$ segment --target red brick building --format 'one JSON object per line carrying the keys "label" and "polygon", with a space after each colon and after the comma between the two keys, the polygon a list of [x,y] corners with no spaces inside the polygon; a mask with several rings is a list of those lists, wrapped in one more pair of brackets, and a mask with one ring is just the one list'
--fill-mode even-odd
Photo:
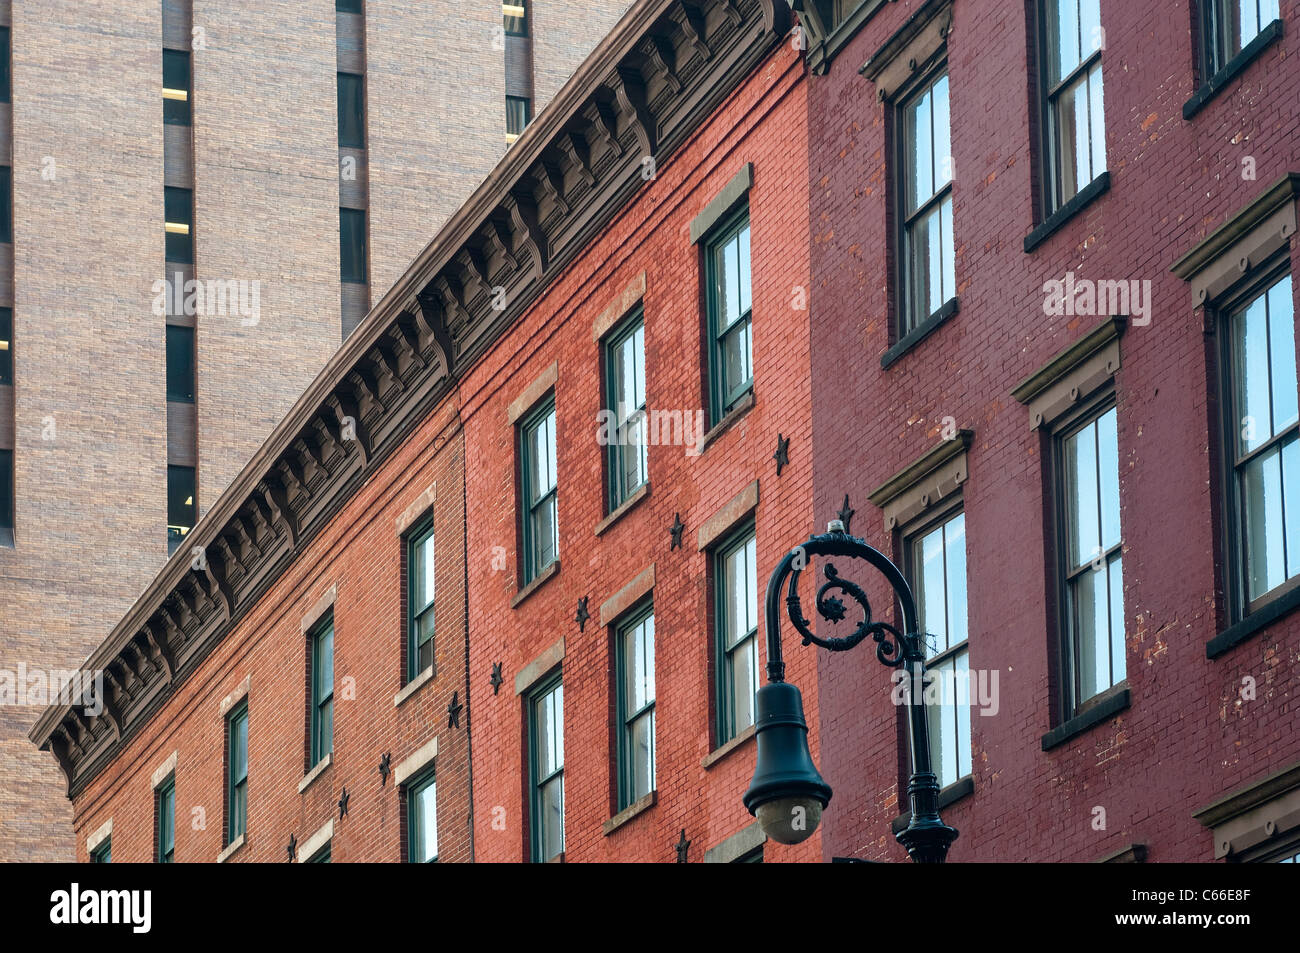
{"label": "red brick building", "polygon": [[[893,682],[869,649],[830,655],[785,635],[787,678],[802,690],[812,755],[836,793],[816,834],[794,848],[768,843],[740,802],[754,765],[752,694],[765,674],[761,603],[765,578],[792,547],[835,517],[896,559],[917,593],[938,696],[931,713],[944,819],[961,831],[952,860],[1276,860],[1300,850],[1300,746],[1294,726],[1300,521],[1285,492],[1300,477],[1294,264],[1300,115],[1293,3],[1195,2],[1157,11],[1107,0],[803,0],[796,23],[779,0],[640,0],[387,294],[193,533],[207,560],[165,570],[85,667],[106,672],[105,711],[52,706],[31,734],[67,772],[82,858],[111,843],[113,859],[250,859],[569,861],[903,860],[894,840],[909,772]],[[872,604],[889,606],[881,579],[862,574]]]}
{"label": "red brick building", "polygon": [[[1277,336],[1274,405],[1294,405],[1295,204],[1300,166],[1300,4],[1173,3],[867,0],[837,25],[830,3],[810,40],[809,116],[812,246],[813,505],[821,525],[850,497],[854,531],[895,556],[917,585],[914,545],[948,521],[947,547],[964,534],[965,590],[946,602],[964,621],[930,620],[940,657],[998,677],[998,701],[964,713],[942,817],[960,831],[951,860],[1212,860],[1296,854],[1300,739],[1296,732],[1300,643],[1291,570],[1274,553],[1285,518],[1268,509],[1269,537],[1239,513],[1264,499],[1239,476],[1242,455],[1276,464],[1295,426],[1282,411],[1246,447],[1232,440],[1247,425],[1231,343],[1246,311],[1256,322],[1264,293]],[[821,771],[837,790],[857,792],[859,810],[827,810],[822,831],[826,854],[886,860],[904,857],[889,832],[906,776],[887,674],[865,651],[820,660]],[[1069,553],[1071,495],[1063,481],[1078,434],[1100,420],[1104,463],[1104,552]],[[1080,658],[1077,586],[1104,579],[1113,614],[1105,678],[1072,679]],[[910,308],[907,248],[927,214],[947,201],[938,274],[939,293]],[[934,176],[920,190],[907,188],[908,157],[917,155],[914,116],[927,91],[946,104],[951,130],[936,133]],[[1071,127],[1062,97],[1078,94],[1092,121]],[[1271,562],[1259,591],[1241,592],[1251,565]],[[1059,308],[1057,282],[1074,281],[1079,308]],[[1101,304],[1124,281],[1143,298]],[[1072,36],[1058,60],[1048,36]],[[1252,323],[1249,351],[1263,346],[1259,327]],[[1108,571],[1079,574],[1077,559]]]}

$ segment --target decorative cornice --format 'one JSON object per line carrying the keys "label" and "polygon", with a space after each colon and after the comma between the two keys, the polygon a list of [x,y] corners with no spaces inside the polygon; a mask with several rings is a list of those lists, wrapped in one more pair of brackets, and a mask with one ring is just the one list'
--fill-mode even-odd
{"label": "decorative cornice", "polygon": [[1031,426],[1035,428],[1050,420],[1060,409],[1084,397],[1119,369],[1118,341],[1127,324],[1127,316],[1112,316],[1054,357],[1041,368],[1021,381],[1011,392],[1014,399],[1031,408]]}
{"label": "decorative cornice", "polygon": [[878,98],[883,100],[893,95],[902,84],[928,61],[944,44],[951,29],[953,12],[951,0],[927,0],[860,68],[859,73],[877,86]]}
{"label": "decorative cornice", "polygon": [[456,381],[527,308],[642,185],[645,149],[661,164],[778,43],[790,26],[786,0],[638,0],[328,362],[252,458],[188,536],[190,547],[177,552],[81,668],[111,673],[104,714],[93,716],[65,704],[46,708],[28,735],[35,744],[53,753],[67,777],[69,797],[79,792],[194,670],[353,494],[454,387]]}
{"label": "decorative cornice", "polygon": [[[887,527],[891,530],[931,504],[930,489],[946,497],[968,478],[965,455],[973,440],[974,432],[968,429],[957,430],[953,438],[945,439],[872,491],[868,496],[870,502],[885,512]],[[915,494],[916,500],[903,500]]]}

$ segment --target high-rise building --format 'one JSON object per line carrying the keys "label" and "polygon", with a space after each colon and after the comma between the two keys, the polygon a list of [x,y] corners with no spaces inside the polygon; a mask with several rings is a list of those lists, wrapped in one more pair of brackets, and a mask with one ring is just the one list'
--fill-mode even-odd
{"label": "high-rise building", "polygon": [[107,6],[56,0],[0,0],[0,666],[22,694],[0,705],[0,860],[71,859],[70,813],[57,773],[24,737],[52,685],[101,641],[167,559],[192,560],[186,536],[334,352],[626,8],[626,0],[455,5],[407,0],[370,5],[361,0],[216,5],[200,0],[123,0]]}

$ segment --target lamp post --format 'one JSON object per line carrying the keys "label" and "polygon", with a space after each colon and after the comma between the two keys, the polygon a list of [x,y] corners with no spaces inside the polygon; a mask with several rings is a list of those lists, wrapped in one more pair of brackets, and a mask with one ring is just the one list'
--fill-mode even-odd
{"label": "lamp post", "polygon": [[[903,692],[908,711],[908,734],[912,773],[908,787],[911,815],[909,826],[896,836],[914,862],[942,863],[958,832],[942,823],[938,811],[938,780],[931,769],[927,713],[923,695],[925,658],[913,595],[901,572],[888,558],[862,540],[847,534],[840,520],[834,520],[824,535],[814,535],[783,558],[769,578],[765,603],[768,682],[756,693],[756,771],[742,801],[768,836],[781,843],[797,843],[811,836],[832,793],[811,759],[800,690],[784,680],[779,620],[782,583],[789,579],[785,611],[806,646],[811,643],[833,652],[848,651],[870,637],[876,644],[877,659],[888,668],[903,668],[907,674]],[[882,621],[873,621],[871,607],[863,588],[840,575],[831,558],[863,559],[885,576],[901,604],[905,633]],[[825,581],[816,592],[816,611],[831,624],[845,620],[847,612],[843,596],[857,603],[863,617],[849,636],[825,639],[815,635],[803,614],[798,588],[800,576],[813,556],[826,558]]]}

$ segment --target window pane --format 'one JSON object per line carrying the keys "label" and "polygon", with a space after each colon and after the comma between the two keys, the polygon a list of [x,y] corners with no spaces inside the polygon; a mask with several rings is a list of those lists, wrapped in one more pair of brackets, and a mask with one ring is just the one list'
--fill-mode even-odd
{"label": "window pane", "polygon": [[1090,569],[1074,580],[1076,636],[1076,678],[1079,692],[1077,702],[1085,701],[1109,686],[1109,607],[1107,599],[1107,573]]}
{"label": "window pane", "polygon": [[932,90],[927,90],[906,109],[905,127],[907,132],[906,149],[908,171],[907,176],[908,188],[906,192],[909,212],[919,208],[934,192],[932,122]]}
{"label": "window pane", "polygon": [[364,99],[363,76],[356,74],[339,72],[337,76],[337,111],[338,145],[345,148],[363,148],[365,144]]}
{"label": "window pane", "polygon": [[628,742],[631,771],[631,789],[628,793],[628,803],[649,793],[654,788],[654,712],[650,711],[633,722],[630,728]]}
{"label": "window pane", "polygon": [[167,401],[193,402],[195,398],[195,373],[194,328],[174,325],[167,325],[165,334],[166,348],[166,397]]}
{"label": "window pane", "polygon": [[165,255],[167,261],[186,263],[193,263],[192,211],[192,194],[190,190],[180,188],[164,187]]}
{"label": "window pane", "polygon": [[955,668],[956,694],[953,714],[956,720],[957,730],[957,774],[958,778],[971,774],[972,770],[970,681],[969,660],[968,653],[963,651],[955,657]]}
{"label": "window pane", "polygon": [[13,316],[12,309],[7,307],[0,307],[0,384],[13,384]]}
{"label": "window pane", "polygon": [[359,14],[362,12],[362,0],[335,0],[335,4],[336,12],[342,13]]}
{"label": "window pane", "polygon": [[367,279],[366,231],[365,223],[367,214],[361,210],[340,208],[340,219],[341,282],[364,283]]}
{"label": "window pane", "polygon": [[1236,395],[1239,418],[1236,422],[1239,436],[1239,455],[1244,455],[1263,445],[1272,436],[1270,400],[1267,296],[1260,296],[1250,303],[1234,320],[1234,360],[1237,379]]}
{"label": "window pane", "polygon": [[530,120],[531,108],[531,102],[528,98],[506,96],[506,134],[515,137],[523,133]]}
{"label": "window pane", "polygon": [[731,652],[731,679],[730,690],[734,707],[733,734],[741,731],[754,723],[754,704],[758,678],[755,639],[749,638]]}
{"label": "window pane", "polygon": [[1070,543],[1068,555],[1068,568],[1073,569],[1088,563],[1100,553],[1100,534],[1096,442],[1096,424],[1094,421],[1065,441],[1065,461],[1067,524],[1070,530]]}
{"label": "window pane", "polygon": [[411,858],[412,862],[423,863],[436,859],[438,851],[437,840],[436,783],[431,780],[413,792],[409,808],[412,825],[416,835]]}
{"label": "window pane", "polygon": [[542,786],[540,793],[541,859],[548,860],[564,850],[563,804],[563,778],[561,774]]}
{"label": "window pane", "polygon": [[934,167],[934,191],[937,191],[952,180],[952,164],[950,134],[949,97],[949,81],[946,73],[936,80],[932,88],[932,115],[934,142],[932,147]]}
{"label": "window pane", "polygon": [[167,515],[169,546],[172,550],[194,526],[196,509],[195,498],[195,470],[191,467],[168,466],[168,476],[167,499],[168,508]]}
{"label": "window pane", "polygon": [[506,0],[503,5],[504,30],[509,35],[528,36],[527,22],[527,0]]}
{"label": "window pane", "polygon": [[752,304],[751,299],[751,265],[750,226],[747,220],[737,237],[738,249],[738,270],[737,275],[739,308],[742,315],[751,311]]}
{"label": "window pane", "polygon": [[1049,85],[1056,85],[1080,63],[1079,18],[1079,0],[1048,0]]}
{"label": "window pane", "polygon": [[966,640],[968,636],[967,619],[966,559],[964,522],[964,513],[959,513],[944,525],[945,540],[948,638],[950,647]]}
{"label": "window pane", "polygon": [[1272,431],[1275,435],[1300,418],[1297,408],[1297,388],[1296,357],[1294,341],[1294,313],[1291,278],[1289,274],[1269,289],[1266,298],[1268,316],[1272,406]]}
{"label": "window pane", "polygon": [[1106,551],[1120,542],[1119,463],[1117,441],[1117,411],[1112,407],[1096,421],[1098,470],[1100,481],[1099,501],[1101,520],[1101,550]]}
{"label": "window pane", "polygon": [[1275,448],[1251,460],[1242,470],[1243,511],[1245,524],[1246,572],[1248,599],[1254,599],[1285,581],[1283,533],[1284,529],[1280,449]]}
{"label": "window pane", "polygon": [[928,635],[927,644],[932,655],[947,649],[950,645],[947,628],[947,596],[945,583],[944,534],[943,527],[939,527],[924,536],[918,543],[919,563],[916,572],[921,629]]}
{"label": "window pane", "polygon": [[1088,112],[1090,124],[1091,156],[1087,178],[1079,180],[1086,185],[1107,169],[1106,159],[1102,69],[1099,61],[1089,72],[1088,81],[1089,99]]}
{"label": "window pane", "polygon": [[1079,11],[1080,62],[1101,48],[1101,33],[1100,0],[1080,0],[1078,7]]}
{"label": "window pane", "polygon": [[938,307],[956,295],[954,237],[953,224],[952,200],[950,196],[940,204],[940,240],[939,244],[940,266],[937,278],[940,289],[937,299]]}
{"label": "window pane", "polygon": [[14,480],[13,451],[8,449],[0,449],[0,527],[9,529],[14,527]]}
{"label": "window pane", "polygon": [[1122,569],[1122,559],[1117,556],[1111,560],[1109,567],[1110,628],[1111,642],[1110,648],[1112,672],[1112,684],[1117,684],[1126,677],[1126,649],[1123,598]]}
{"label": "window pane", "polygon": [[231,768],[232,776],[235,782],[243,781],[247,774],[247,744],[248,740],[247,727],[247,714],[245,713],[234,719],[231,726]]}
{"label": "window pane", "polygon": [[189,93],[191,88],[189,55],[186,51],[163,50],[163,99],[165,124],[189,125],[191,121],[191,108],[189,100]]}
{"label": "window pane", "polygon": [[9,26],[0,27],[0,102],[6,103],[11,102],[11,32]]}
{"label": "window pane", "polygon": [[931,763],[937,775],[941,788],[958,780],[957,721],[952,704],[947,701],[954,697],[955,688],[954,671],[954,659],[949,659],[944,662],[929,668],[927,672],[927,694],[938,699],[938,704],[927,704],[927,722],[929,730],[931,751]]}

